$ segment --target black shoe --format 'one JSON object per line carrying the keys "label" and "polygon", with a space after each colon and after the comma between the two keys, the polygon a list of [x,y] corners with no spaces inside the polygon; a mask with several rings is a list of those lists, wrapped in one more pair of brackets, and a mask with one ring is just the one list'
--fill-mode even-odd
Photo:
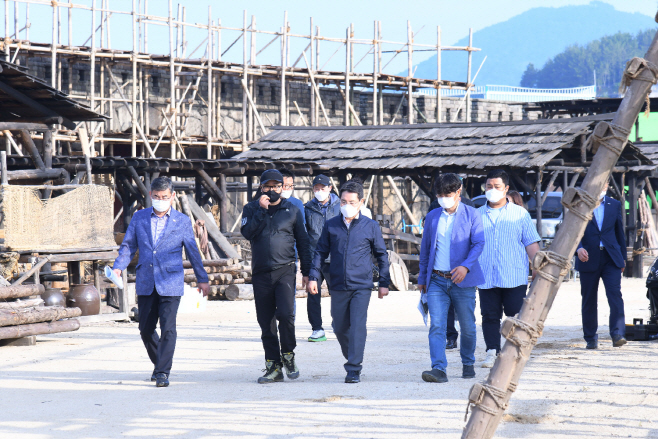
{"label": "black shoe", "polygon": [[591,349],[591,350],[599,348],[598,347],[598,342],[595,340],[591,340],[593,341],[587,341],[586,348],[587,349]]}
{"label": "black shoe", "polygon": [[359,383],[360,381],[360,371],[348,371],[345,379],[345,383]]}
{"label": "black shoe", "polygon": [[160,373],[156,374],[156,387],[165,387],[169,386],[169,381],[167,375],[163,373]]}
{"label": "black shoe", "polygon": [[279,362],[275,362],[270,360],[266,360],[266,364],[265,375],[258,378],[258,384],[264,384],[276,382],[280,382],[284,381],[284,378],[282,370],[283,365]]}
{"label": "black shoe", "polygon": [[446,348],[444,349],[448,350],[457,348],[457,340],[447,340],[446,343]]}
{"label": "black shoe", "polygon": [[627,341],[623,336],[617,335],[612,338],[613,343],[613,347],[620,347],[626,344],[628,342]]}
{"label": "black shoe", "polygon": [[475,378],[476,375],[475,370],[473,365],[463,365],[463,369],[462,378]]}
{"label": "black shoe", "polygon": [[422,374],[422,379],[427,382],[443,383],[448,382],[448,379],[446,373],[440,370],[436,369],[432,369],[431,371],[424,371]]}
{"label": "black shoe", "polygon": [[283,359],[283,365],[286,371],[286,374],[289,379],[294,379],[298,378],[300,374],[299,370],[296,365],[293,352],[285,353],[282,355]]}
{"label": "black shoe", "polygon": [[151,382],[156,382],[156,374],[155,370],[154,370],[151,377]]}

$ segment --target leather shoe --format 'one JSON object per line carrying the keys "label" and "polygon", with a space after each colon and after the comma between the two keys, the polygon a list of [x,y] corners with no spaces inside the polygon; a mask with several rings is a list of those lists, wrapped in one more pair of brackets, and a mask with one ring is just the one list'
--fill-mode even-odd
{"label": "leather shoe", "polygon": [[469,378],[475,378],[476,374],[473,365],[463,365],[463,369],[462,378],[468,379]]}
{"label": "leather shoe", "polygon": [[457,340],[447,340],[446,343],[446,348],[444,349],[448,350],[457,348]]}
{"label": "leather shoe", "polygon": [[156,382],[156,374],[155,370],[154,370],[151,377],[151,382]]}
{"label": "leather shoe", "polygon": [[598,348],[598,344],[597,341],[593,340],[591,341],[587,341],[586,348],[591,350],[596,349]]}
{"label": "leather shoe", "polygon": [[169,381],[167,375],[163,373],[160,373],[156,374],[156,387],[166,387],[169,385]]}
{"label": "leather shoe", "polygon": [[620,347],[627,343],[627,341],[623,336],[617,335],[618,336],[614,336],[612,340],[613,342],[613,347]]}
{"label": "leather shoe", "polygon": [[345,379],[345,383],[359,383],[360,381],[360,371],[355,371],[352,370],[348,371]]}
{"label": "leather shoe", "polygon": [[422,374],[422,379],[427,382],[442,383],[448,382],[448,379],[446,373],[440,370],[436,369],[432,369],[431,371],[424,371]]}

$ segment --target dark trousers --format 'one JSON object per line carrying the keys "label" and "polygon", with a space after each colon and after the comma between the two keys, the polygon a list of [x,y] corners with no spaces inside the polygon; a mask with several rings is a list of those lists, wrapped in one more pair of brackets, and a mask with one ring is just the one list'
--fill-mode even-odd
{"label": "dark trousers", "polygon": [[[296,271],[295,264],[291,264],[270,272],[254,274],[252,278],[257,319],[262,331],[261,339],[263,344],[266,360],[281,362],[281,353],[293,352],[296,346],[294,319],[294,311],[296,280]],[[277,332],[277,320],[280,337],[280,344]]]}
{"label": "dark trousers", "polygon": [[498,354],[501,348],[500,336],[501,322],[503,313],[507,316],[514,316],[519,312],[523,304],[523,300],[526,296],[527,289],[527,285],[522,285],[512,288],[500,288],[496,287],[489,289],[479,289],[480,305],[482,320],[482,330],[487,350],[495,349]]}
{"label": "dark trousers", "polygon": [[446,340],[451,341],[456,341],[459,334],[455,326],[455,312],[454,305],[451,303],[449,307],[447,317]]}
{"label": "dark trousers", "polygon": [[[160,296],[155,289],[150,295],[138,295],[139,325],[140,334],[150,359],[154,366],[154,373],[163,373],[169,376],[172,366],[177,337],[176,322],[177,313],[181,298],[180,296]],[[155,330],[159,320],[160,326],[160,337]]]}
{"label": "dark trousers", "polygon": [[367,312],[372,292],[369,288],[360,290],[344,291],[331,291],[331,313],[333,321],[332,326],[337,339],[341,347],[342,353],[347,361],[344,366],[346,371],[360,371],[362,368],[367,332],[366,324],[367,318]]}
{"label": "dark trousers", "polygon": [[321,287],[324,279],[326,280],[328,288],[330,282],[329,271],[330,264],[326,263],[322,263],[321,266],[319,278],[317,282],[318,288],[318,294],[308,294],[307,301],[307,310],[309,322],[311,325],[313,331],[319,330],[323,330],[321,311]]}
{"label": "dark trousers", "polygon": [[608,302],[610,308],[609,327],[611,337],[620,336],[625,336],[625,324],[624,305],[621,292],[621,281],[622,271],[612,261],[607,251],[603,250],[600,255],[598,270],[591,272],[580,272],[580,278],[582,301],[582,320],[584,339],[588,341],[597,341],[598,313],[598,296],[599,280],[603,281]]}

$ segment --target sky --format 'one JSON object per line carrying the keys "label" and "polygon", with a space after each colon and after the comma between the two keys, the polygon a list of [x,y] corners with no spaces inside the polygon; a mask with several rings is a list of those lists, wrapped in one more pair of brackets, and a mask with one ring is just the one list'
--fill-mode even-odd
{"label": "sky", "polygon": [[[186,22],[208,24],[208,6],[212,7],[212,20],[220,18],[223,26],[242,27],[243,12],[246,8],[249,23],[253,14],[256,18],[256,28],[278,32],[283,23],[284,11],[288,11],[292,34],[309,34],[311,16],[323,36],[344,38],[347,27],[353,22],[356,38],[365,40],[373,38],[373,21],[381,20],[383,38],[389,41],[406,42],[409,19],[416,43],[434,45],[437,39],[437,26],[441,26],[442,45],[452,44],[468,34],[470,26],[475,31],[506,20],[534,7],[554,7],[587,4],[589,0],[420,0],[401,2],[397,0],[336,0],[328,1],[306,0],[252,0],[230,1],[202,0],[180,0],[180,4],[186,8]],[[31,4],[30,11],[31,23],[30,40],[50,43],[52,31],[52,10],[50,6]],[[128,49],[132,47],[131,18],[114,14],[111,19],[111,31],[112,49]],[[322,41],[320,52],[320,68],[342,71],[345,67],[345,52],[341,49],[330,59],[341,44]],[[621,11],[640,13],[651,16],[655,14],[658,4],[657,0],[601,0]],[[82,45],[91,35],[91,12],[75,11],[72,20],[74,32],[73,44]],[[149,24],[149,53],[168,53],[168,28]],[[257,64],[280,64],[280,47],[278,42],[271,45],[257,57]],[[8,14],[2,9],[3,18],[0,22],[0,35],[5,35],[5,20],[9,20],[9,34],[14,33],[14,13],[12,1],[5,1]],[[203,41],[208,31],[189,29],[187,33],[188,54]],[[164,0],[149,0],[148,5],[149,14],[166,17],[168,13],[168,2]],[[405,54],[400,54],[384,70],[388,73],[395,73],[406,69],[407,62]],[[308,42],[293,38],[290,48],[290,62],[294,63]],[[238,42],[224,55],[223,60],[242,62],[242,43]],[[128,11],[132,10],[132,0],[108,0],[111,10]],[[237,31],[222,31],[223,50],[240,35]],[[62,9],[62,43],[67,44],[67,11]],[[256,46],[258,52],[272,38],[268,35],[257,35]],[[356,70],[368,71],[372,69],[372,57],[365,57]],[[364,57],[368,49],[365,45],[355,48],[354,64]],[[430,57],[432,52],[415,52],[414,65]],[[23,27],[25,20],[25,4],[19,4],[19,28]],[[91,0],[74,0],[75,4],[91,5]],[[206,48],[203,44],[193,57],[202,56]],[[400,45],[388,44],[383,50],[395,50]],[[386,54],[383,63],[387,63],[394,54]],[[146,0],[133,0],[144,5]],[[302,58],[298,66],[305,66]],[[101,6],[101,0],[96,0],[96,5]],[[25,39],[24,30],[20,36]]]}

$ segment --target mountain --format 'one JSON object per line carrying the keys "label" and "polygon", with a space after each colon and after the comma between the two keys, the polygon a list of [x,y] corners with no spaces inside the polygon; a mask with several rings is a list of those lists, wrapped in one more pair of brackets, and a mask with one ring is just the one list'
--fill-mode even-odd
{"label": "mountain", "polygon": [[[540,7],[531,9],[508,20],[485,28],[473,33],[473,46],[483,49],[479,52],[473,52],[472,67],[473,76],[486,55],[487,59],[474,83],[484,85],[519,85],[526,67],[531,63],[538,68],[544,65],[547,61],[574,44],[584,45],[603,36],[623,32],[635,35],[642,30],[653,29],[657,26],[653,18],[639,13],[620,12],[610,5],[596,0],[586,5],[558,7]],[[466,81],[467,55],[463,52],[452,52],[442,51],[442,78],[457,81]],[[436,54],[429,59],[418,64],[415,77],[422,78],[436,78]],[[468,46],[468,36],[453,44],[455,46]],[[593,79],[584,78],[582,85],[593,85]]]}

